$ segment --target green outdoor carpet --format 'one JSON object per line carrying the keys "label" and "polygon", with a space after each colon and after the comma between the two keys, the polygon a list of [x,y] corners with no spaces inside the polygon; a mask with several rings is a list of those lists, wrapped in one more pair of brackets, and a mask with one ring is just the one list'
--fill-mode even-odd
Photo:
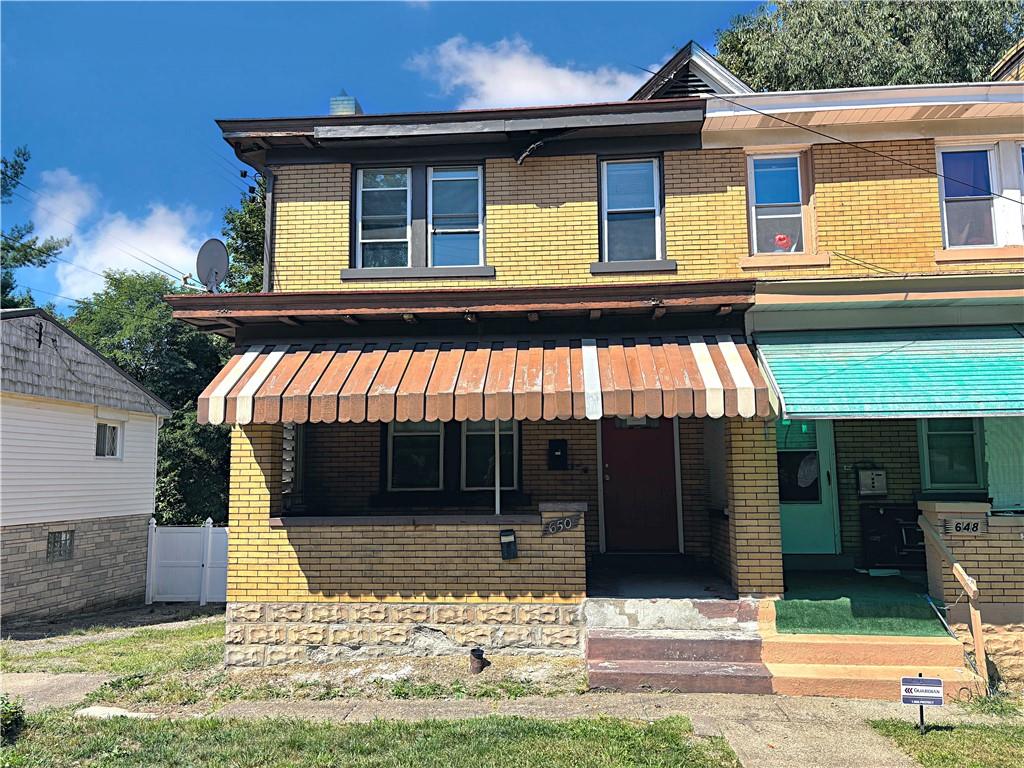
{"label": "green outdoor carpet", "polygon": [[947,633],[925,598],[925,585],[900,576],[873,577],[855,572],[826,572],[798,571],[786,573],[787,590],[783,599],[776,602],[776,625],[778,633],[933,636],[943,636]]}

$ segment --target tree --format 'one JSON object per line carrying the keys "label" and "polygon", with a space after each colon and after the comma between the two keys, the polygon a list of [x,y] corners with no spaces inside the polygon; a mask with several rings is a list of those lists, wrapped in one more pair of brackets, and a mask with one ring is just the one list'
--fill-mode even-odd
{"label": "tree", "polygon": [[[30,293],[16,294],[15,269],[28,266],[44,267],[54,260],[70,242],[70,238],[60,238],[50,237],[40,240],[31,221],[12,226],[0,235],[0,307],[34,306],[34,301]],[[25,173],[31,154],[25,145],[15,149],[12,158],[0,157],[0,202],[5,205],[10,203]]]}
{"label": "tree", "polygon": [[259,292],[263,290],[264,240],[266,207],[265,203],[266,187],[265,179],[261,176],[256,176],[256,192],[243,194],[238,208],[230,207],[225,210],[224,217],[225,224],[222,230],[230,258],[230,263],[225,287],[231,292]]}
{"label": "tree", "polygon": [[107,271],[104,289],[80,302],[69,326],[102,354],[169,404],[174,412],[159,430],[156,508],[157,521],[163,524],[191,524],[212,517],[216,523],[226,521],[228,461],[228,430],[224,427],[198,424],[196,420],[196,398],[224,364],[228,351],[226,342],[173,319],[163,296],[176,290],[173,282],[161,274]]}
{"label": "tree", "polygon": [[730,27],[717,33],[717,59],[756,90],[791,90],[903,84],[983,81],[1006,50],[1024,35],[1024,2],[1020,0],[954,0],[950,2],[908,2],[885,0],[850,2],[846,0],[781,0],[763,5],[753,13],[735,18]]}

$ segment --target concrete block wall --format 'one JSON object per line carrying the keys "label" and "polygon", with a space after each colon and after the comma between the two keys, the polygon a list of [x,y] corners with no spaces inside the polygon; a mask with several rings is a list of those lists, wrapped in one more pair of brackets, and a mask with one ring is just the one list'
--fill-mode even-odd
{"label": "concrete block wall", "polygon": [[[2,591],[0,595],[0,610],[3,620],[44,618],[64,615],[118,603],[142,602],[145,594],[149,514],[5,526],[0,529],[0,551],[2,555]],[[47,561],[48,532],[74,530],[73,554],[70,560]]]}

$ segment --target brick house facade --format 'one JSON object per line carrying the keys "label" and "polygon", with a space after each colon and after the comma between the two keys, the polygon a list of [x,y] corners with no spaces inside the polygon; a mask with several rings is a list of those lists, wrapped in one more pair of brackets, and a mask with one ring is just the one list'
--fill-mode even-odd
{"label": "brick house facade", "polygon": [[[673,553],[741,598],[783,595],[791,549],[787,552],[780,421],[790,400],[757,350],[758,333],[861,325],[846,318],[878,311],[883,325],[942,326],[949,305],[965,307],[952,324],[1010,324],[1024,261],[1024,232],[1007,240],[1003,208],[994,224],[1003,240],[950,254],[938,168],[944,145],[997,134],[998,153],[1024,137],[1004,133],[1021,115],[1015,96],[977,86],[931,87],[951,104],[939,120],[921,107],[917,90],[742,95],[763,110],[800,111],[844,142],[736,116],[720,103],[694,96],[612,105],[405,115],[221,121],[226,141],[269,179],[266,293],[169,297],[178,318],[235,339],[237,355],[200,399],[200,419],[232,424],[228,661],[243,665],[331,657],[353,647],[413,648],[441,637],[453,646],[581,652],[580,606],[592,592],[592,568],[610,552],[628,550],[623,526],[649,531],[650,552]],[[813,463],[820,494],[834,494],[835,546],[823,555],[849,568],[866,564],[858,470],[869,466],[887,472],[886,502],[914,506],[922,496],[919,418],[828,418],[834,469]],[[475,178],[482,206],[470,227],[482,254],[478,263],[448,267],[428,263],[440,232],[421,190],[445,167]],[[608,166],[625,158],[653,169],[654,195],[628,188],[654,225],[650,256],[612,260]],[[364,267],[356,256],[374,223],[360,173],[395,171],[404,196],[404,266]],[[754,183],[760,157],[787,159],[765,168],[795,173],[801,248],[761,252],[754,246],[753,221],[762,213]],[[414,432],[423,484],[398,488],[396,425],[441,423]],[[1017,585],[992,592],[1007,617],[1024,605],[1019,565],[1000,556],[992,569],[977,572]],[[512,430],[464,448],[468,426],[506,406]],[[515,477],[503,491],[470,487],[467,457],[483,454],[492,486],[513,459]],[[448,389],[433,387],[452,344],[463,367]],[[643,477],[657,463],[661,479],[649,488],[628,488],[623,476]],[[651,430],[641,441],[613,450],[616,431]],[[629,461],[630,445],[654,445],[662,428],[667,436],[658,451]],[[914,276],[900,298],[876,277]],[[452,417],[437,418],[437,403],[455,403]],[[516,553],[502,552],[506,533],[514,534]],[[516,362],[503,379],[501,350]],[[469,370],[478,352],[487,361],[477,374]]]}

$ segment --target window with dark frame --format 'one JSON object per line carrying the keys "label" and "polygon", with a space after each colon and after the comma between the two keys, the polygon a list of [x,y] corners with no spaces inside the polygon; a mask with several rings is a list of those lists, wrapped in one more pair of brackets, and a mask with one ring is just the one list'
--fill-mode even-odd
{"label": "window with dark frame", "polygon": [[927,490],[982,490],[985,486],[982,444],[981,420],[970,418],[938,418],[920,420],[919,433],[923,487]]}
{"label": "window with dark frame", "polygon": [[119,425],[102,422],[98,422],[96,426],[95,457],[104,458],[117,458],[120,454],[119,450],[120,430]]}
{"label": "window with dark frame", "polygon": [[389,425],[388,476],[388,490],[396,491],[413,490],[441,490],[443,486],[443,457],[444,431],[441,422],[394,422]]}
{"label": "window with dark frame", "polygon": [[73,555],[74,535],[74,529],[69,530],[51,531],[47,533],[47,543],[46,558],[48,562],[64,561],[72,559]]}
{"label": "window with dark frame", "polygon": [[759,254],[790,253],[802,253],[805,247],[803,233],[804,226],[803,215],[804,192],[801,177],[801,159],[799,155],[779,155],[750,158],[749,174],[751,187],[750,202],[750,220],[753,252]]}
{"label": "window with dark frame", "polygon": [[607,262],[650,261],[662,258],[660,183],[659,160],[651,159],[607,160],[601,163],[601,194],[602,259]]}

